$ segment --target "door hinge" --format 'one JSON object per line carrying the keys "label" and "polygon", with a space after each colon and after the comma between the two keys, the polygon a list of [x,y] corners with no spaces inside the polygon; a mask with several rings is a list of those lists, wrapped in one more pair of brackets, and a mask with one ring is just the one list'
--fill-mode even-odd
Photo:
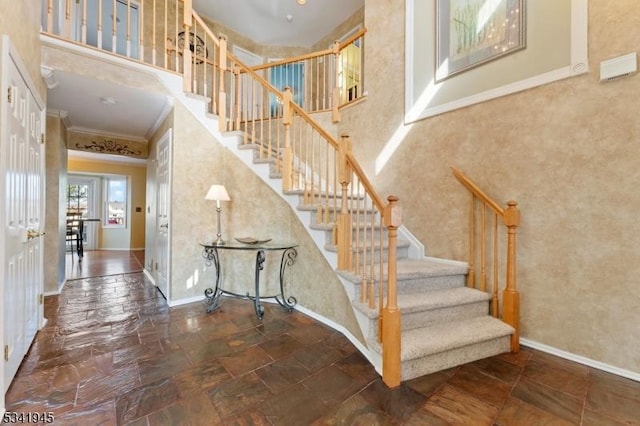
{"label": "door hinge", "polygon": [[7,92],[7,100],[10,104],[12,101],[12,87],[8,87]]}
{"label": "door hinge", "polygon": [[10,346],[6,345],[4,347],[4,357],[5,361],[8,361],[9,359],[9,347]]}
{"label": "door hinge", "polygon": [[45,137],[44,133],[42,133],[40,139],[40,143],[43,144],[45,143]]}
{"label": "door hinge", "polygon": [[39,296],[39,304],[43,304],[44,300],[44,295],[41,293]]}

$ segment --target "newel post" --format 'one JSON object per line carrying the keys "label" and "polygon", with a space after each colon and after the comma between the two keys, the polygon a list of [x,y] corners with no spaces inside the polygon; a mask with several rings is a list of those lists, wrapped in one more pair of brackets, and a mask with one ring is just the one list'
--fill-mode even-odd
{"label": "newel post", "polygon": [[334,73],[335,83],[332,89],[332,120],[335,124],[340,121],[339,104],[340,106],[340,69],[339,65],[340,57],[340,45],[339,41],[335,41],[332,46],[332,52],[334,56],[334,66],[335,68]]}
{"label": "newel post", "polygon": [[182,0],[184,5],[183,8],[183,26],[185,37],[185,42],[184,42],[182,55],[183,59],[183,90],[188,93],[192,93],[192,53],[190,49],[189,36],[192,23],[192,0]]}
{"label": "newel post", "polygon": [[506,285],[503,294],[503,320],[514,328],[515,331],[511,338],[511,352],[519,352],[519,322],[520,304],[519,295],[516,285],[516,232],[520,222],[520,212],[515,201],[511,200],[507,204],[504,214],[504,222],[508,229],[507,261],[506,268]]}
{"label": "newel post", "polygon": [[341,209],[337,219],[337,239],[338,261],[338,269],[343,270],[348,270],[351,268],[352,248],[352,223],[351,214],[348,208],[348,188],[351,183],[353,171],[351,166],[348,161],[348,154],[351,150],[351,142],[347,134],[343,134],[341,137],[338,155],[338,176],[341,187]]}
{"label": "newel post", "polygon": [[219,128],[221,132],[227,131],[226,97],[225,76],[227,69],[227,40],[226,36],[222,35],[219,38],[219,50],[218,48],[219,56],[218,60],[219,68],[219,81],[218,104],[217,112],[219,123]]}
{"label": "newel post", "polygon": [[397,291],[396,287],[397,271],[397,230],[402,225],[401,209],[398,203],[399,198],[395,196],[388,196],[388,203],[384,213],[384,224],[388,231],[389,244],[388,251],[388,274],[387,303],[382,313],[382,317],[383,380],[386,385],[391,388],[399,386],[401,381],[401,316],[397,304]]}
{"label": "newel post", "polygon": [[291,87],[287,86],[283,94],[283,114],[284,136],[283,162],[282,166],[283,186],[283,191],[288,191],[292,189],[293,185],[293,156],[291,144],[291,134],[290,130],[293,120],[293,112],[291,106],[293,99],[292,91]]}

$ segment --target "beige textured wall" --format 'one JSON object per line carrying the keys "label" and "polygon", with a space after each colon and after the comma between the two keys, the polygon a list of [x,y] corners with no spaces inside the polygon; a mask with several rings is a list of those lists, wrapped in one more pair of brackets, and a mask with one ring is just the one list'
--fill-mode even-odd
{"label": "beige textured wall", "polygon": [[[589,1],[589,43],[590,73],[423,120],[404,130],[404,9],[396,2],[366,0],[366,59],[368,100],[358,106],[344,111],[341,130],[351,134],[356,154],[383,194],[398,194],[405,224],[426,245],[428,255],[463,260],[468,250],[465,238],[467,196],[448,168],[455,164],[502,204],[513,198],[520,203],[522,222],[518,238],[518,284],[522,300],[521,314],[522,337],[635,372],[640,372],[640,326],[637,294],[639,223],[636,216],[640,200],[637,184],[640,177],[640,127],[637,115],[640,75],[605,84],[598,82],[598,64],[603,60],[636,51],[640,37],[640,4],[634,0],[609,1],[595,0]],[[373,174],[375,159],[398,128],[409,132],[380,175]]]}
{"label": "beige textured wall", "polygon": [[67,178],[66,166],[67,162],[66,137],[66,131],[60,118],[48,115],[46,125],[45,167],[46,171],[46,205],[45,230],[46,234],[44,248],[45,258],[49,260],[44,262],[44,293],[58,293],[65,280],[65,242],[66,210],[65,206]]}
{"label": "beige textured wall", "polygon": [[363,7],[357,11],[350,17],[331,31],[324,37],[312,46],[311,51],[317,51],[327,49],[334,41],[339,40],[352,30],[364,24],[365,8]]}
{"label": "beige textured wall", "polygon": [[[216,233],[215,202],[203,200],[210,185],[216,183],[224,184],[231,198],[231,202],[222,202],[222,237],[228,240],[234,237],[265,237],[283,241],[293,241],[299,244],[297,261],[290,270],[291,294],[297,298],[299,304],[342,325],[358,338],[363,339],[344,288],[287,204],[236,157],[214,139],[180,103],[174,109],[174,131],[172,191],[173,197],[171,226],[172,250],[171,269],[171,300],[177,300],[201,296],[206,288],[213,286],[214,269],[204,267],[200,242],[213,241]],[[252,292],[255,254],[242,257],[223,252],[224,258],[222,266],[227,287],[241,294]],[[263,276],[265,287],[273,291],[273,284],[278,265],[271,263],[280,259],[270,259]]]}
{"label": "beige textured wall", "polygon": [[[100,227],[99,236],[99,249],[140,249],[145,247],[145,215],[144,211],[146,192],[146,165],[133,165],[101,161],[68,159],[68,173],[81,173],[114,174],[128,176],[131,194],[130,215],[126,230],[114,228],[108,230]],[[141,211],[136,213],[136,207],[140,207]],[[118,237],[127,235],[124,239]]]}
{"label": "beige textured wall", "polygon": [[46,87],[40,75],[40,68],[41,58],[39,36],[41,7],[42,2],[38,0],[26,0],[17,2],[11,1],[4,1],[0,2],[0,35],[9,35],[11,42],[16,49],[18,54],[28,71],[30,78],[35,85],[42,101],[46,101]]}

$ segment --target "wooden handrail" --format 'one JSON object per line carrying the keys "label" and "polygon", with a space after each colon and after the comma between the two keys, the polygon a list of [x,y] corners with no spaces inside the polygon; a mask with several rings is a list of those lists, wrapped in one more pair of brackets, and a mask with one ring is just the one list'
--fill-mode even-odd
{"label": "wooden handrail", "polygon": [[350,165],[359,179],[366,191],[372,199],[379,211],[384,212],[385,206],[383,199],[376,191],[359,164],[354,157],[352,152],[347,152],[347,159]]}
{"label": "wooden handrail", "polygon": [[[332,54],[334,53],[333,47],[325,49],[280,60],[257,65],[251,67],[252,70],[257,71],[283,65],[285,65]],[[361,37],[367,32],[367,28],[363,28],[345,40],[339,43],[339,47],[338,50],[341,51],[356,40]]]}
{"label": "wooden handrail", "polygon": [[357,32],[343,41],[339,43],[339,50],[342,50],[349,45],[359,38],[363,36],[367,31],[366,27],[363,27]]}
{"label": "wooden handrail", "polygon": [[489,197],[462,172],[458,169],[454,167],[451,167],[452,171],[454,175],[469,191],[486,204],[497,214],[504,218],[504,209],[501,207],[493,200]]}
{"label": "wooden handrail", "polygon": [[306,111],[296,104],[292,103],[291,108],[301,117],[316,131],[322,136],[323,136],[330,145],[336,149],[339,149],[339,144],[337,140],[332,136],[311,117]]}
{"label": "wooden handrail", "polygon": [[[479,287],[481,291],[486,291],[486,271],[485,267],[486,257],[485,246],[486,232],[486,221],[485,206],[491,208],[495,213],[493,241],[493,271],[492,306],[491,310],[494,317],[498,317],[497,276],[498,272],[497,223],[497,216],[501,217],[507,230],[506,270],[505,285],[502,301],[502,320],[513,327],[514,332],[511,336],[511,352],[519,352],[519,331],[520,299],[516,284],[516,237],[517,229],[520,223],[520,212],[515,201],[511,200],[507,202],[507,208],[502,208],[457,168],[451,167],[454,175],[470,192],[472,196],[470,209],[468,286],[477,287],[475,279],[475,255],[476,244],[480,247],[480,259],[482,272]],[[475,226],[475,204],[477,198],[482,204],[480,224],[480,243],[476,243],[475,236],[476,231]]]}
{"label": "wooden handrail", "polygon": [[303,61],[330,54],[333,52],[333,49],[326,49],[319,51],[305,54],[283,59],[254,66],[251,67],[252,70],[257,71],[269,68],[298,62]]}
{"label": "wooden handrail", "polygon": [[205,32],[214,42],[219,48],[220,44],[217,35],[216,37],[213,33],[197,13],[195,10],[192,10],[192,14],[195,21],[202,27]]}

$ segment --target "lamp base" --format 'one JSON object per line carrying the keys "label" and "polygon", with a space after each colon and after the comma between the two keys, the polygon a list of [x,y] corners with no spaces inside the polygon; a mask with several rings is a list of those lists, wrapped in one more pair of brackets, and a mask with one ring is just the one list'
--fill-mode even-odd
{"label": "lamp base", "polygon": [[218,237],[214,242],[213,240],[212,245],[225,245],[226,241],[224,240],[219,236]]}

